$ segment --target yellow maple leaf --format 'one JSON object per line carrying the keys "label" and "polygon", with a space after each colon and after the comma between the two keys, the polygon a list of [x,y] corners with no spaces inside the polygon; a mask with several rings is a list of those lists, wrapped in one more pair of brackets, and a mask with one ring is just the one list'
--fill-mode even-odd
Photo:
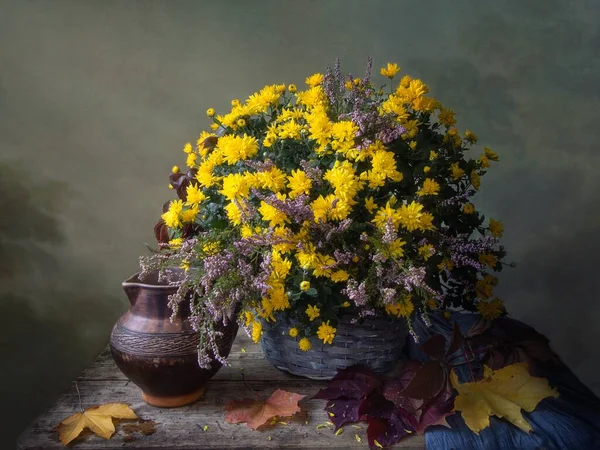
{"label": "yellow maple leaf", "polygon": [[83,411],[72,415],[62,421],[56,428],[58,432],[61,442],[66,445],[79,436],[84,429],[88,428],[98,436],[108,439],[114,434],[115,428],[112,419],[137,419],[138,417],[132,409],[127,404],[121,403],[110,403],[98,406],[93,406]]}
{"label": "yellow maple leaf", "polygon": [[484,378],[476,382],[471,382],[460,384],[455,372],[451,372],[451,381],[453,386],[459,393],[455,400],[454,411],[461,411],[463,419],[469,428],[477,434],[490,425],[489,417],[493,415],[499,417],[503,417],[525,432],[533,431],[530,425],[521,414],[521,408],[528,412],[533,411],[539,402],[546,397],[558,397],[558,392],[550,387],[546,379],[530,376],[526,363],[516,363],[495,371],[484,365]]}

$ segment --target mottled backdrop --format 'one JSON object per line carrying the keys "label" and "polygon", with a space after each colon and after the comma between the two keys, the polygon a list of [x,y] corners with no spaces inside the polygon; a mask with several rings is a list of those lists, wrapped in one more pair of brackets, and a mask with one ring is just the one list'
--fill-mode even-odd
{"label": "mottled backdrop", "polygon": [[10,442],[38,412],[49,406],[107,342],[112,324],[128,305],[119,283],[137,270],[137,258],[153,240],[152,227],[171,193],[167,188],[170,166],[183,162],[181,148],[209,124],[203,112],[211,106],[222,112],[232,98],[243,98],[269,82],[303,83],[304,76],[320,70],[341,56],[343,70],[362,75],[367,56],[373,56],[377,68],[388,61],[398,61],[406,73],[423,78],[436,97],[459,112],[459,128],[475,130],[482,142],[501,154],[501,161],[485,178],[477,203],[486,214],[505,220],[505,243],[518,267],[501,274],[501,292],[512,314],[536,327],[550,338],[554,347],[578,375],[599,394],[600,305],[598,301],[600,166],[598,112],[600,104],[600,4],[597,0],[577,1],[318,1],[266,1],[173,2],[41,1],[0,2],[0,347],[2,358],[0,374],[0,442]]}

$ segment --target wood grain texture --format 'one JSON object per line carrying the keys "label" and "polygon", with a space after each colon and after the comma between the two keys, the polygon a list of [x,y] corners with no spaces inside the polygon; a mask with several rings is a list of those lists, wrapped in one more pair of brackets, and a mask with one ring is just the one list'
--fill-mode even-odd
{"label": "wood grain texture", "polygon": [[[94,405],[110,402],[128,402],[140,418],[156,421],[156,433],[147,436],[137,433],[133,434],[135,440],[126,443],[122,425],[116,425],[117,431],[109,441],[86,432],[70,446],[74,449],[172,449],[176,450],[193,449],[256,449],[260,448],[309,449],[361,448],[368,449],[365,424],[360,424],[361,429],[346,426],[342,434],[336,437],[330,428],[315,429],[317,425],[328,421],[322,400],[307,400],[326,383],[294,376],[276,369],[264,359],[259,347],[249,341],[242,331],[236,339],[230,357],[231,367],[223,367],[207,385],[204,398],[188,406],[172,409],[163,409],[150,406],[142,402],[139,389],[120,373],[113,361],[108,348],[101,353],[92,365],[85,370],[77,381],[84,408]],[[227,424],[224,420],[224,405],[231,400],[254,396],[267,397],[278,388],[307,395],[307,399],[300,402],[303,410],[285,425],[277,425],[254,431],[241,424]],[[79,401],[74,382],[70,391],[64,394],[50,410],[38,418],[19,438],[18,448],[24,450],[63,449],[54,428],[65,418],[79,410]],[[414,449],[425,449],[424,436],[415,436],[406,439],[393,448]],[[355,440],[355,433],[363,439],[360,443]],[[203,431],[205,424],[209,429]]]}

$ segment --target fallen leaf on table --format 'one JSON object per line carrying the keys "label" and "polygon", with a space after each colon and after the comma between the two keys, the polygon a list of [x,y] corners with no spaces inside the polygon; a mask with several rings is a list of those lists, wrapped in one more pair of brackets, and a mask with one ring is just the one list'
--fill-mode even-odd
{"label": "fallen leaf on table", "polygon": [[503,417],[522,430],[528,432],[532,431],[531,427],[521,414],[521,408],[529,412],[533,411],[541,400],[547,397],[558,397],[558,392],[550,387],[546,379],[530,376],[526,363],[517,363],[495,371],[484,365],[484,378],[478,381],[460,384],[456,374],[453,370],[450,377],[453,386],[458,392],[454,405],[454,411],[461,411],[463,419],[468,427],[477,434],[490,425],[489,417],[493,415],[499,417]]}
{"label": "fallen leaf on table", "polygon": [[113,422],[113,418],[120,419],[137,419],[138,417],[132,409],[127,404],[121,403],[110,403],[103,405],[90,407],[84,411],[72,415],[62,421],[56,428],[59,434],[61,442],[66,445],[79,436],[84,429],[88,428],[97,435],[109,440],[115,431]]}
{"label": "fallen leaf on table", "polygon": [[225,417],[226,423],[238,423],[245,422],[249,428],[256,429],[274,417],[290,417],[301,410],[297,403],[306,396],[277,389],[268,399],[263,401],[251,399],[244,399],[240,401],[232,401],[226,405],[227,412]]}

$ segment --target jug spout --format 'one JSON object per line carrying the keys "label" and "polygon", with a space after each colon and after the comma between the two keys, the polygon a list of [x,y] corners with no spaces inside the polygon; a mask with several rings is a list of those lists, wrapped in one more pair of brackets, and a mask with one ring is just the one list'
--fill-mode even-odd
{"label": "jug spout", "polygon": [[136,303],[143,302],[142,298],[149,302],[150,298],[155,300],[164,299],[166,295],[175,293],[177,289],[177,281],[181,279],[183,275],[183,270],[176,268],[170,268],[164,270],[161,277],[158,270],[151,271],[142,278],[141,273],[136,273],[122,283],[123,288],[130,301],[132,307],[136,306]]}
{"label": "jug spout", "polygon": [[134,306],[137,300],[138,296],[140,292],[141,283],[139,279],[139,273],[135,274],[123,282],[122,286],[129,300],[131,305]]}

